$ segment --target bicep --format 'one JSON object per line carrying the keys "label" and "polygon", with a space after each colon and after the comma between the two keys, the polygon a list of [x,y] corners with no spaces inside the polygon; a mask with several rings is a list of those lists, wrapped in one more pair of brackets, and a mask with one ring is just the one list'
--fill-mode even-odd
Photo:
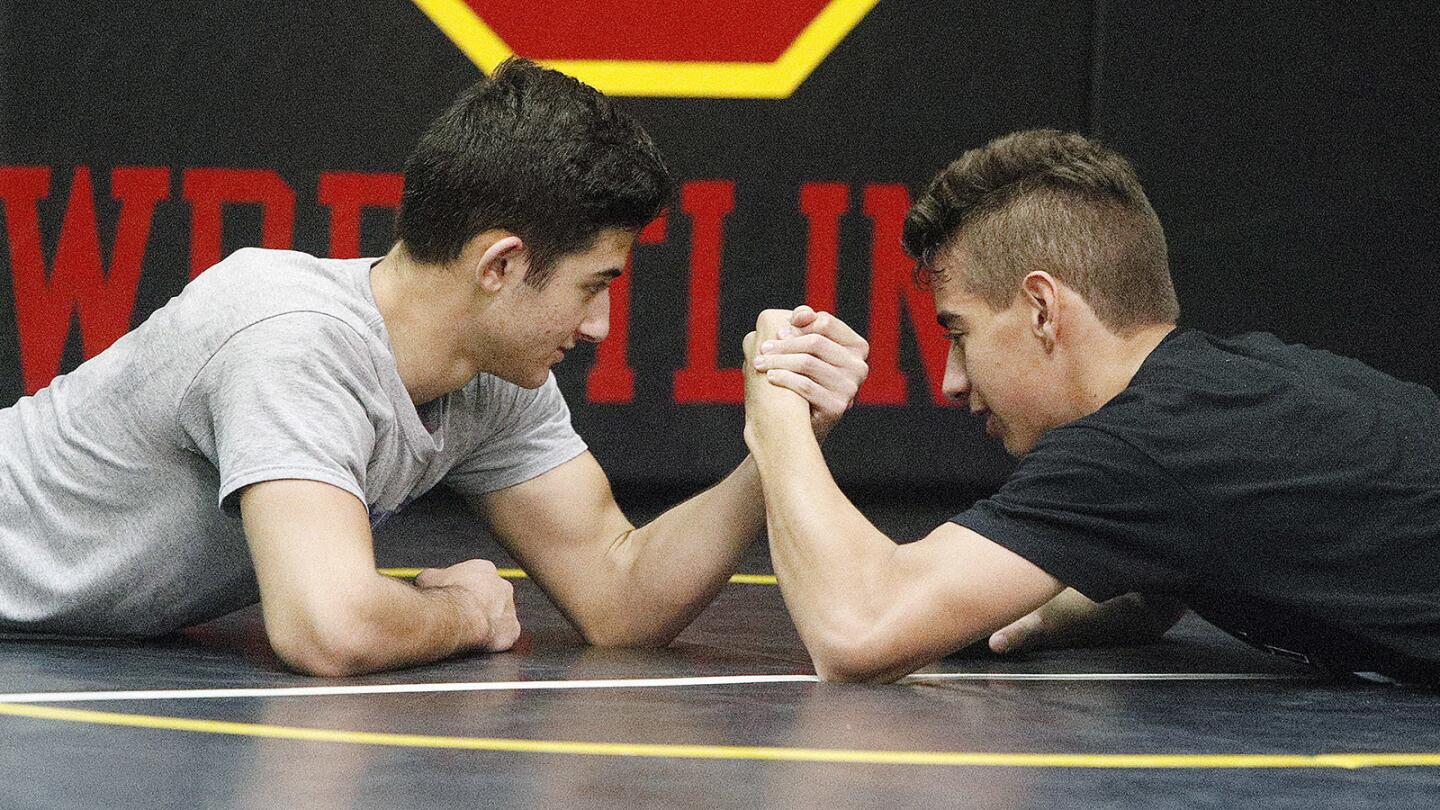
{"label": "bicep", "polygon": [[256,483],[241,491],[240,505],[244,526],[268,621],[290,610],[317,611],[336,601],[330,599],[358,577],[375,576],[373,545],[366,506],[351,493],[330,484],[308,480],[288,479]]}
{"label": "bicep", "polygon": [[530,480],[504,489],[468,498],[473,508],[484,517],[497,538],[549,594],[561,598],[574,587],[602,573],[600,566],[610,545],[634,528],[616,503],[605,473],[590,453],[586,452]]}
{"label": "bicep", "polygon": [[1027,559],[963,526],[947,522],[921,540],[898,546],[885,572],[887,592],[894,595],[879,626],[891,659],[904,663],[906,673],[984,637],[1043,604],[1063,590],[1063,584]]}

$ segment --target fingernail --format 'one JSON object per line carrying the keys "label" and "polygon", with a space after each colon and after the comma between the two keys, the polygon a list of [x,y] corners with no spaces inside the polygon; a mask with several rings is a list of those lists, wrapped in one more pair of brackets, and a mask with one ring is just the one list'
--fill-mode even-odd
{"label": "fingernail", "polygon": [[755,369],[762,369],[766,364],[766,359],[763,357],[757,357],[752,360]]}
{"label": "fingernail", "polygon": [[790,326],[786,326],[779,330],[778,337],[783,338],[787,338],[796,334],[796,330]]}
{"label": "fingernail", "polygon": [[1001,653],[1005,652],[1009,649],[1010,643],[1010,638],[1002,634],[997,634],[991,638],[991,648],[994,652]]}
{"label": "fingernail", "polygon": [[761,344],[761,351],[767,353],[773,351],[775,347],[775,341],[767,341]]}

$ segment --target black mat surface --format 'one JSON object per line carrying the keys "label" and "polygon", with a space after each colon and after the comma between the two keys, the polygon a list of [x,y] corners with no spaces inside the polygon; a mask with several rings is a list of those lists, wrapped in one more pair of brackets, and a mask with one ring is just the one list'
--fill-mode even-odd
{"label": "black mat surface", "polygon": [[[648,686],[441,691],[444,684],[806,675],[810,667],[775,586],[732,584],[676,643],[662,650],[603,650],[586,647],[532,583],[520,579],[515,593],[526,635],[516,650],[358,678],[320,681],[283,671],[269,652],[257,610],[250,609],[170,638],[141,643],[5,640],[0,651],[0,808],[793,807],[1434,807],[1440,788],[1440,695],[1416,688],[1317,680],[1288,662],[1254,652],[1190,617],[1158,645],[1044,653],[1011,659],[964,652],[926,670],[932,678],[884,687],[790,681]],[[441,564],[476,555],[506,561],[451,502],[434,498],[380,539],[382,566]],[[409,693],[67,699],[63,694],[11,703],[21,693],[363,686],[415,685]],[[935,518],[921,509],[876,510],[877,524],[898,535],[919,536]],[[1356,754],[1431,754],[1403,767],[1365,767]],[[1217,673],[1262,676],[1235,680],[1150,680],[1116,676],[1203,676]],[[770,570],[759,545],[741,570]]]}

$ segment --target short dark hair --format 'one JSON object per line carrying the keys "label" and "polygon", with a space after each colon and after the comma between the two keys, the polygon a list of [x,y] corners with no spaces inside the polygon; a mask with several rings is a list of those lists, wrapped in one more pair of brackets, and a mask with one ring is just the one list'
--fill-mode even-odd
{"label": "short dark hair", "polygon": [[996,311],[1011,305],[1027,272],[1045,270],[1077,291],[1112,332],[1124,333],[1149,324],[1176,322],[1180,310],[1170,275],[1164,231],[1141,186],[1132,164],[1119,154],[1082,135],[1051,130],[1029,130],[1010,134],[968,151],[938,174],[908,212],[903,233],[904,248],[916,261],[916,281],[924,287],[933,279],[938,256],[963,242],[972,263],[961,282]]}
{"label": "short dark hair", "polygon": [[530,267],[525,280],[537,288],[545,285],[559,256],[589,249],[604,229],[638,230],[655,218],[674,195],[674,182],[648,133],[598,91],[564,74],[514,56],[460,94],[453,104],[432,122],[405,163],[403,195],[397,219],[397,235],[411,257],[423,263],[442,264],[454,261],[474,237],[490,229],[506,229],[519,235],[528,247]]}

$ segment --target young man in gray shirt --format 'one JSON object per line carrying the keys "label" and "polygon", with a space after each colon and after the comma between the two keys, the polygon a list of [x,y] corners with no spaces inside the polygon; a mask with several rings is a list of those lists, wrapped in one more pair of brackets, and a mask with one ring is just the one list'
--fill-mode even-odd
{"label": "young man in gray shirt", "polygon": [[[719,484],[637,529],[621,513],[599,466],[574,431],[550,370],[578,341],[599,342],[608,332],[608,283],[621,272],[637,231],[657,214],[672,193],[672,181],[647,134],[598,93],[574,80],[517,58],[468,90],[429,129],[407,163],[396,247],[380,260],[330,260],[286,251],[242,250],[210,269],[132,333],[39,393],[0,411],[0,629],[64,634],[148,636],[195,624],[259,600],[271,644],[284,662],[303,673],[342,675],[430,661],[465,650],[507,650],[519,635],[510,586],[482,559],[422,572],[413,585],[376,573],[371,528],[441,481],[461,493],[590,643],[651,646],[668,642],[710,601],[765,523],[759,477],[749,459]],[[793,386],[814,405],[814,428],[823,435],[848,406],[865,374],[865,343],[837,319],[801,310],[792,328],[816,336],[804,380]]]}

